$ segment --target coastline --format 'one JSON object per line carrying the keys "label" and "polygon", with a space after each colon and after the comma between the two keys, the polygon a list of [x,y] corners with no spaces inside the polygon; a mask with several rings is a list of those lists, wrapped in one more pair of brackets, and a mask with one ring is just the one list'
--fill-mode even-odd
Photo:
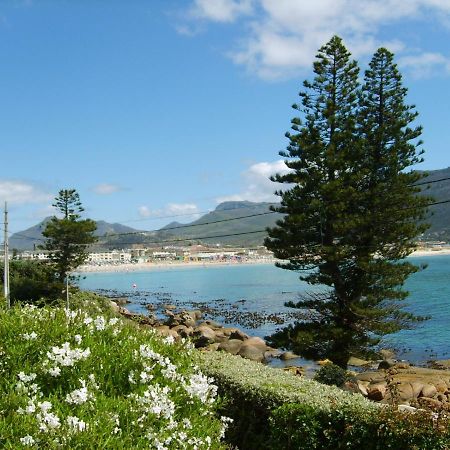
{"label": "coastline", "polygon": [[266,259],[262,260],[257,260],[234,262],[236,261],[213,261],[203,262],[199,261],[183,262],[173,261],[152,263],[154,262],[145,263],[123,264],[83,265],[76,269],[76,273],[96,273],[119,272],[141,272],[165,269],[172,269],[196,267],[216,267],[231,266],[254,265],[274,264],[275,260],[273,259]]}
{"label": "coastline", "polygon": [[[111,272],[116,273],[125,272],[142,272],[155,270],[200,267],[212,267],[229,266],[252,265],[274,264],[276,259],[262,259],[263,260],[231,261],[196,261],[186,262],[172,261],[125,264],[82,265],[77,269],[76,273],[106,273]],[[450,247],[443,249],[423,249],[417,250],[410,255],[412,257],[424,257],[446,255],[450,255]]]}

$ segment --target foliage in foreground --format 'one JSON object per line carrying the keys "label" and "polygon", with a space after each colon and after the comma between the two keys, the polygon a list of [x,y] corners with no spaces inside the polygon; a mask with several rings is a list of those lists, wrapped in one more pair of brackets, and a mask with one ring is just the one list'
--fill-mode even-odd
{"label": "foliage in foreground", "polygon": [[407,277],[419,268],[403,259],[414,250],[417,237],[426,230],[426,206],[431,200],[421,194],[420,181],[426,174],[410,169],[422,161],[421,128],[414,125],[417,113],[406,101],[407,89],[403,87],[401,75],[393,59],[393,54],[384,48],[377,49],[361,84],[359,80],[359,68],[339,37],[335,36],[319,50],[314,65],[314,80],[304,82],[300,105],[293,106],[301,115],[291,120],[293,132],[286,134],[289,140],[286,152],[279,152],[286,160],[287,172],[274,176],[273,181],[284,183],[285,189],[277,192],[282,202],[271,209],[284,215],[269,232],[265,244],[281,262],[278,267],[301,272],[301,279],[313,285],[326,286],[323,295],[313,295],[291,306],[312,311],[310,320],[299,323],[274,338],[285,341],[284,345],[310,359],[329,359],[345,369],[350,355],[362,356],[378,342],[382,336],[412,326],[417,318],[401,309],[401,302],[408,295],[402,288]]}
{"label": "foliage in foreground", "polygon": [[449,419],[443,415],[434,415],[428,412],[402,413],[391,407],[370,402],[360,395],[347,393],[333,386],[328,386],[246,360],[238,356],[215,352],[202,354],[201,368],[209,375],[215,377],[221,395],[225,395],[229,400],[226,411],[233,420],[233,424],[227,433],[227,440],[242,450],[251,449],[306,449],[387,449],[450,449],[450,434]]}
{"label": "foliage in foreground", "polygon": [[225,448],[220,442],[227,420],[218,420],[215,415],[217,407],[216,388],[193,363],[195,357],[188,342],[177,344],[169,338],[157,338],[151,330],[139,329],[134,325],[112,316],[105,306],[101,309],[95,296],[89,308],[86,301],[87,294],[78,294],[78,303],[84,307],[67,312],[62,308],[14,307],[11,311],[0,310],[0,383],[2,395],[0,399],[0,448],[15,449],[24,447],[82,449],[88,448],[129,449],[147,448],[164,449],[214,449]]}

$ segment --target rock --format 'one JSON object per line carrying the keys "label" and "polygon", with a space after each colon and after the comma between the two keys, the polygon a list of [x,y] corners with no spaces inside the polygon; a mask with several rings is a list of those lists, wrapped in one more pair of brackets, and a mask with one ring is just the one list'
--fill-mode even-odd
{"label": "rock", "polygon": [[364,372],[357,375],[356,378],[361,381],[367,381],[373,383],[373,384],[378,383],[383,383],[386,381],[386,377],[384,373],[370,371],[368,372]]}
{"label": "rock", "polygon": [[163,309],[168,310],[175,310],[176,308],[176,306],[172,304],[163,304],[162,307]]}
{"label": "rock", "polygon": [[193,334],[192,334],[195,339],[195,347],[204,347],[210,344],[215,342],[215,334],[214,330],[213,330],[207,326],[199,326],[198,328],[194,330]]}
{"label": "rock", "polygon": [[398,406],[398,411],[403,412],[408,412],[413,413],[417,411],[417,408],[414,407],[409,405],[405,405],[403,404]]}
{"label": "rock", "polygon": [[433,397],[437,394],[437,390],[435,386],[430,384],[425,384],[421,392],[420,397],[424,397],[431,398]]}
{"label": "rock", "polygon": [[395,355],[395,352],[391,350],[387,349],[383,349],[378,352],[382,359],[385,360],[394,359]]}
{"label": "rock", "polygon": [[275,358],[279,358],[282,353],[283,353],[281,350],[272,348],[271,347],[267,347],[267,349],[265,353],[265,357],[266,359]]}
{"label": "rock", "polygon": [[368,389],[368,398],[371,400],[375,401],[379,401],[383,400],[386,394],[386,389],[387,391],[386,385],[380,384],[376,384],[378,385],[370,385]]}
{"label": "rock", "polygon": [[446,360],[428,361],[428,364],[431,368],[439,370],[450,370],[450,359],[448,359]]}
{"label": "rock", "polygon": [[215,341],[221,343],[219,342],[224,342],[228,340],[228,336],[225,335],[221,330],[222,329],[216,329],[215,331],[214,329],[215,335]]}
{"label": "rock", "polygon": [[179,322],[181,325],[185,325],[187,327],[195,327],[196,325],[196,320],[191,315],[186,312],[182,313],[181,313],[179,317]]}
{"label": "rock", "polygon": [[427,397],[423,396],[425,397],[421,397],[417,400],[420,406],[432,409],[439,409],[442,407],[442,403],[438,400],[433,398]]}
{"label": "rock", "polygon": [[448,389],[447,385],[446,383],[442,381],[441,382],[437,381],[439,382],[435,382],[434,385],[439,393],[445,393]]}
{"label": "rock", "polygon": [[267,351],[267,347],[268,348],[266,343],[262,338],[258,337],[251,337],[245,341],[246,346],[247,345],[251,345],[260,349],[265,352]]}
{"label": "rock", "polygon": [[368,385],[367,382],[365,382],[357,381],[358,392],[364,396],[367,397],[368,395],[368,388],[367,390]]}
{"label": "rock", "polygon": [[418,381],[414,382],[415,381],[411,382],[411,385],[413,393],[413,398],[418,398],[424,386],[425,385],[421,382]]}
{"label": "rock", "polygon": [[391,359],[387,359],[382,361],[381,361],[378,366],[378,370],[387,370],[394,366],[395,365],[395,361]]}
{"label": "rock", "polygon": [[163,326],[161,327],[157,327],[156,330],[159,335],[162,336],[166,337],[171,336],[175,339],[178,340],[180,337],[177,332],[172,329],[167,328],[167,329]]}
{"label": "rock", "polygon": [[230,339],[219,344],[218,349],[220,351],[224,351],[231,354],[238,354],[244,342],[238,339]]}
{"label": "rock", "polygon": [[283,368],[283,371],[288,372],[296,376],[302,376],[304,375],[304,371],[303,367],[293,366],[290,366]]}
{"label": "rock", "polygon": [[367,361],[353,356],[352,355],[349,359],[347,364],[350,366],[359,367],[367,366],[371,363]]}
{"label": "rock", "polygon": [[149,303],[145,305],[145,308],[150,311],[152,311],[156,310],[156,306],[153,304]]}
{"label": "rock", "polygon": [[328,364],[332,364],[332,361],[328,359],[323,359],[325,360],[321,360],[317,361],[317,363],[319,366],[323,366]]}
{"label": "rock", "polygon": [[348,380],[343,383],[342,388],[344,391],[356,394],[360,394],[360,390],[357,381],[353,380]]}
{"label": "rock", "polygon": [[238,353],[238,355],[239,355],[247,359],[249,359],[255,361],[260,362],[264,361],[264,351],[259,348],[258,346],[250,345],[247,342],[243,343]]}
{"label": "rock", "polygon": [[401,402],[406,401],[408,401],[414,398],[414,394],[413,389],[410,383],[404,383],[398,385],[396,391],[397,400]]}
{"label": "rock", "polygon": [[279,356],[281,360],[285,361],[298,358],[299,356],[290,351],[286,351],[286,352],[281,353],[281,355]]}
{"label": "rock", "polygon": [[397,369],[408,369],[410,368],[410,364],[406,362],[399,362],[395,364],[394,368]]}
{"label": "rock", "polygon": [[207,326],[207,327],[215,329],[219,328],[223,328],[223,326],[217,322],[212,320],[206,320],[199,325],[200,326]]}
{"label": "rock", "polygon": [[110,301],[110,306],[113,312],[117,314],[121,313],[120,312],[120,308],[116,302],[112,301]]}
{"label": "rock", "polygon": [[202,319],[203,315],[203,313],[199,310],[191,310],[184,312],[189,315],[192,319],[196,321]]}
{"label": "rock", "polygon": [[435,398],[441,402],[444,403],[448,401],[448,399],[446,395],[442,393],[438,393]]}
{"label": "rock", "polygon": [[114,300],[117,305],[122,306],[127,304],[131,302],[125,297],[121,297],[119,298],[115,298],[115,300]]}
{"label": "rock", "polygon": [[185,326],[186,325],[179,325],[172,328],[172,329],[178,333],[181,337],[186,338],[192,335],[193,331],[193,328]]}
{"label": "rock", "polygon": [[249,339],[249,336],[245,333],[240,330],[236,329],[235,331],[231,332],[230,336],[229,334],[230,339],[239,339],[243,341]]}
{"label": "rock", "polygon": [[209,351],[217,351],[220,344],[218,343],[213,343],[211,344],[210,344],[205,348]]}

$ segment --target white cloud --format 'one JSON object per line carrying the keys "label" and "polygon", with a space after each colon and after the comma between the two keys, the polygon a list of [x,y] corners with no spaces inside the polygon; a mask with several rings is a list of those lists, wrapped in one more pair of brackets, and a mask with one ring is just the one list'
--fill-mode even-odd
{"label": "white cloud", "polygon": [[37,204],[47,202],[53,198],[54,196],[44,191],[39,187],[34,184],[25,181],[7,180],[0,180],[0,201],[2,205],[6,201],[11,204]]}
{"label": "white cloud", "polygon": [[273,194],[275,190],[282,188],[282,185],[275,183],[270,180],[270,176],[277,174],[275,173],[284,174],[290,172],[282,159],[274,162],[262,162],[251,165],[248,169],[241,174],[243,186],[241,193],[228,196],[224,196],[216,199],[217,203],[220,203],[226,201],[242,201],[244,200],[256,202],[274,202],[279,201],[278,197]]}
{"label": "white cloud", "polygon": [[119,185],[106,183],[101,183],[103,184],[99,184],[92,189],[96,194],[101,195],[109,195],[116,192],[121,191],[122,189]]}
{"label": "white cloud", "polygon": [[421,54],[415,55],[405,56],[399,59],[399,65],[409,69],[413,76],[417,78],[426,78],[432,75],[440,74],[441,75],[446,75],[450,74],[450,59],[439,53],[426,52]]}
{"label": "white cloud", "polygon": [[232,22],[240,16],[250,14],[252,11],[253,0],[194,0],[194,3],[191,9],[190,14],[192,17],[209,20],[215,22]]}
{"label": "white cloud", "polygon": [[224,0],[195,0],[192,7],[198,13],[193,16],[214,22],[233,22],[239,17],[245,17],[242,35],[239,40],[239,45],[228,52],[228,56],[238,65],[242,65],[263,79],[275,79],[293,75],[305,69],[309,69],[317,49],[327,41],[332,35],[337,34],[343,37],[347,46],[357,58],[372,54],[379,46],[385,46],[394,51],[407,50],[407,44],[396,40],[387,42],[383,34],[383,27],[395,23],[403,23],[407,20],[427,20],[431,18],[444,24],[449,22],[450,0],[317,0],[313,1],[299,0],[255,0],[251,2]]}
{"label": "white cloud", "polygon": [[139,207],[138,210],[139,215],[143,218],[154,218],[170,216],[191,216],[196,219],[199,215],[199,209],[197,205],[190,203],[184,203],[180,204],[174,203],[169,203],[164,207],[160,209],[155,209],[153,210],[148,207],[144,205]]}

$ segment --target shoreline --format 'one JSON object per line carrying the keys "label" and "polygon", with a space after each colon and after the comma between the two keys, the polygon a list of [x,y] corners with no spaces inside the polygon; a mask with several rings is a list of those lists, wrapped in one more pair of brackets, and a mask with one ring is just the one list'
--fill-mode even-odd
{"label": "shoreline", "polygon": [[92,265],[84,265],[77,268],[76,273],[90,273],[125,272],[141,272],[164,269],[172,269],[196,267],[203,267],[207,268],[212,267],[237,266],[248,265],[262,265],[269,264],[273,265],[276,260],[256,260],[235,262],[227,261],[213,261],[203,262],[199,261],[185,262],[168,262],[146,263],[122,264],[114,265],[116,264]]}
{"label": "shoreline", "polygon": [[[262,259],[262,260],[232,261],[195,261],[187,262],[171,261],[142,263],[126,264],[81,265],[76,271],[78,273],[113,273],[142,272],[155,270],[200,267],[208,268],[211,267],[237,266],[246,265],[260,265],[273,264],[277,261],[274,259]],[[416,257],[450,255],[450,247],[443,249],[421,249],[413,252],[409,257]]]}

